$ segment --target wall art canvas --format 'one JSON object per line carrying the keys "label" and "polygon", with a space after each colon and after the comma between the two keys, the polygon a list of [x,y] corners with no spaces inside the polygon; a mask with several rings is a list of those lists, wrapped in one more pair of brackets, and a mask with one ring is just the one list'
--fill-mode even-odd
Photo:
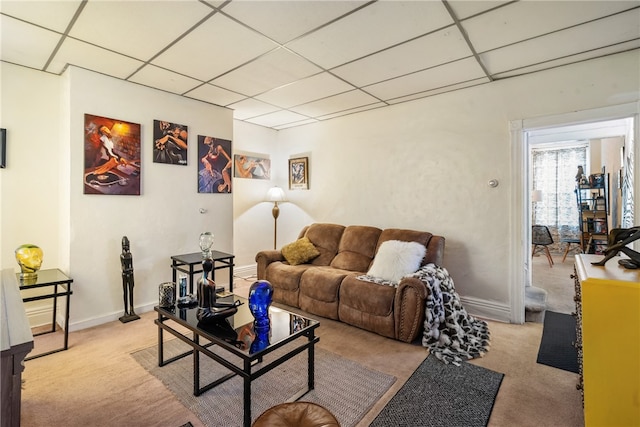
{"label": "wall art canvas", "polygon": [[141,152],[140,135],[140,125],[126,121],[87,114],[84,115],[84,194],[136,195],[140,195]]}
{"label": "wall art canvas", "polygon": [[308,157],[297,158],[289,159],[289,186],[290,190],[303,189],[309,190],[309,178]]}
{"label": "wall art canvas", "polygon": [[154,139],[153,150],[153,162],[187,166],[188,130],[187,126],[166,121],[154,120],[153,141]]}
{"label": "wall art canvas", "polygon": [[232,160],[230,156],[231,150],[231,141],[208,136],[198,135],[198,157],[199,161],[198,168],[198,193],[232,193]]}
{"label": "wall art canvas", "polygon": [[264,157],[250,156],[242,154],[236,154],[234,157],[234,177],[240,178],[257,179],[270,179],[271,166],[270,165],[270,159]]}

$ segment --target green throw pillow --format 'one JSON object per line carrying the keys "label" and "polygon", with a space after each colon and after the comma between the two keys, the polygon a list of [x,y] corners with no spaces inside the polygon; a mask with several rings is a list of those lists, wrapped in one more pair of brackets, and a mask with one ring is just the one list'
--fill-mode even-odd
{"label": "green throw pillow", "polygon": [[284,257],[290,265],[296,265],[306,263],[320,255],[320,253],[306,236],[302,238],[284,246],[281,251]]}

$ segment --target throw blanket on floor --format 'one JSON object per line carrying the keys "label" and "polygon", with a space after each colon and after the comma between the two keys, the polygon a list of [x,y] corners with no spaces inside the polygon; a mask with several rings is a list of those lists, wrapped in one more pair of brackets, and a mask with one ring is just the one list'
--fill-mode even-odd
{"label": "throw blanket on floor", "polygon": [[[450,363],[459,366],[462,361],[483,356],[488,351],[490,335],[487,323],[468,314],[460,302],[460,298],[455,290],[453,281],[446,269],[432,263],[422,267],[417,272],[404,276],[418,278],[427,286],[428,292],[425,310],[424,333],[422,341],[423,346],[427,347],[435,356],[446,364]],[[395,282],[383,281],[367,275],[358,277],[358,279],[370,281],[386,285],[397,286]]]}

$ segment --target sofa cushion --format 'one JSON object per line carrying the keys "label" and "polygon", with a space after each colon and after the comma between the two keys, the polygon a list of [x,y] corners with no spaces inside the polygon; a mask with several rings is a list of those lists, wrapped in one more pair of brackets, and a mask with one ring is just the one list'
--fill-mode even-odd
{"label": "sofa cushion", "polygon": [[306,263],[319,256],[321,254],[310,241],[307,237],[304,237],[282,247],[281,252],[289,264],[293,266]]}
{"label": "sofa cushion", "polygon": [[336,255],[337,254],[341,237],[345,228],[344,226],[335,224],[313,223],[307,229],[305,235],[321,254],[310,263],[317,266],[328,266]]}
{"label": "sofa cushion", "polygon": [[385,317],[390,315],[393,311],[396,287],[381,285],[371,282],[360,280],[355,276],[346,276],[342,282],[339,291],[339,296],[340,304],[362,313],[367,313],[372,315]]}
{"label": "sofa cushion", "polygon": [[367,274],[367,275],[398,283],[402,277],[418,270],[426,253],[426,247],[422,244],[414,242],[407,242],[396,240],[389,240],[382,243],[377,252],[372,265]]}
{"label": "sofa cushion", "polygon": [[298,290],[301,276],[310,265],[306,264],[294,266],[278,261],[272,263],[267,267],[265,280],[271,282],[274,287],[278,287],[287,290]]}
{"label": "sofa cushion", "polygon": [[377,243],[382,230],[376,227],[362,226],[348,226],[344,231],[341,238],[337,255],[331,262],[331,267],[358,272],[363,272],[367,271],[375,254]]}

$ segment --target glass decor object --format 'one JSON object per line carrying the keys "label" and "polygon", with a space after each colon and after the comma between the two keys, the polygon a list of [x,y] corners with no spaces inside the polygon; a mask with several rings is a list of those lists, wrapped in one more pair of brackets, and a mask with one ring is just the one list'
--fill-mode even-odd
{"label": "glass decor object", "polygon": [[24,244],[15,249],[15,257],[21,269],[20,279],[23,283],[28,284],[35,283],[37,278],[37,272],[41,267],[43,259],[43,252],[41,248],[32,244]]}
{"label": "glass decor object", "polygon": [[202,275],[198,280],[197,285],[198,307],[204,309],[209,309],[214,306],[216,301],[215,284],[213,281],[208,278],[213,267],[213,263],[211,259],[207,258],[202,261],[203,270]]}
{"label": "glass decor object", "polygon": [[159,285],[159,306],[165,308],[169,308],[174,306],[176,301],[176,286],[174,282],[164,282]]}
{"label": "glass decor object", "polygon": [[199,245],[202,252],[203,258],[211,258],[212,254],[211,253],[211,249],[213,245],[214,235],[210,232],[204,232],[200,234],[199,241]]}
{"label": "glass decor object", "polygon": [[250,354],[256,353],[264,349],[269,346],[270,342],[270,327],[266,327],[262,328],[255,328],[255,338],[251,344],[250,349]]}
{"label": "glass decor object", "polygon": [[254,324],[254,329],[266,328],[270,328],[269,310],[273,297],[273,288],[269,281],[263,280],[258,280],[251,285],[249,289],[248,299],[249,301],[249,308],[252,314],[255,319]]}

